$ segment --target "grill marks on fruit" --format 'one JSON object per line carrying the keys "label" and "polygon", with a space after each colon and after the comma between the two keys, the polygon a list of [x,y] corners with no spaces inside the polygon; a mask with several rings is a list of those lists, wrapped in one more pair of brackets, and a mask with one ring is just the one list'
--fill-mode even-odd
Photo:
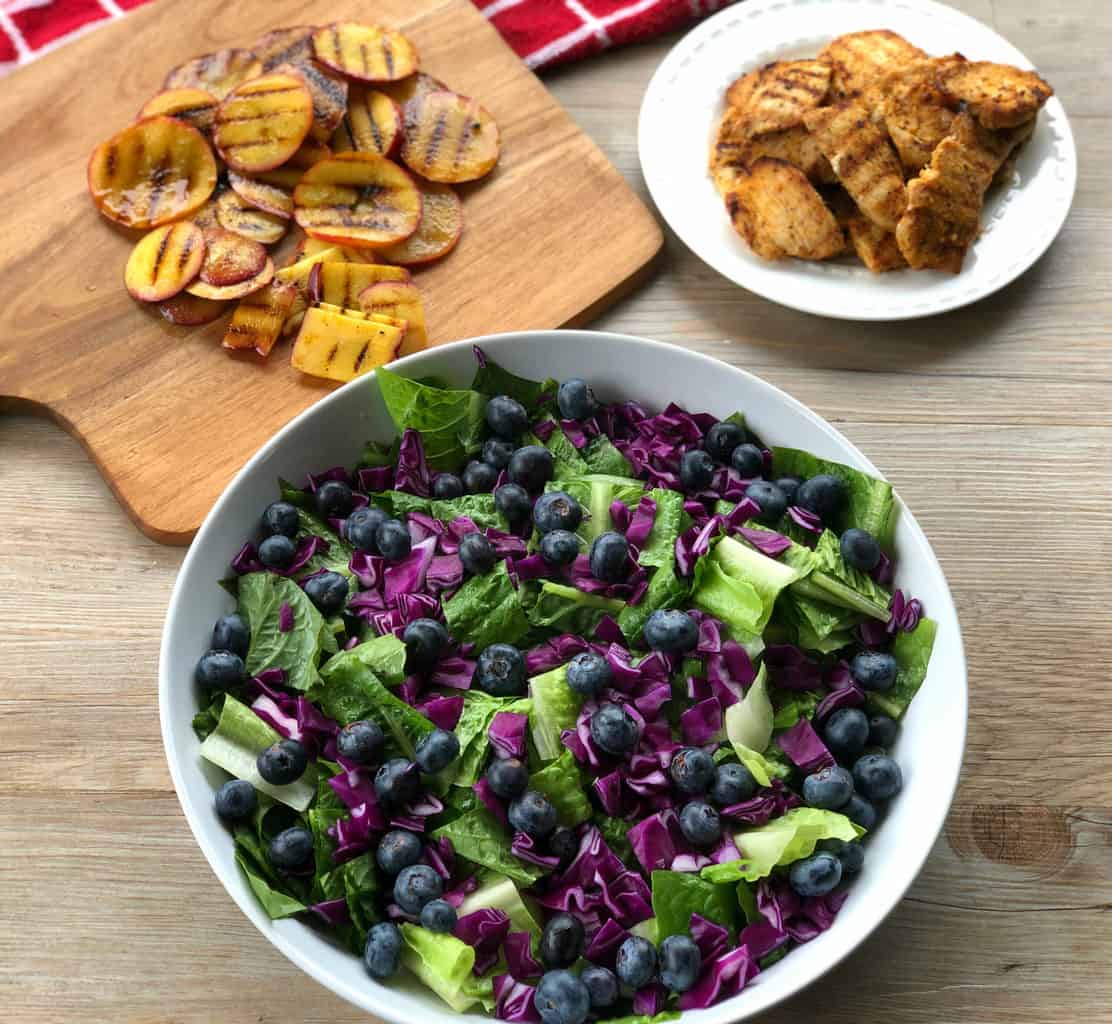
{"label": "grill marks on fruit", "polygon": [[240,49],[226,49],[197,57],[175,68],[167,75],[163,86],[164,90],[183,89],[201,89],[222,100],[238,86],[262,73],[263,67],[252,51]]}
{"label": "grill marks on fruit", "polygon": [[223,287],[240,283],[253,277],[261,272],[268,260],[265,248],[259,243],[245,238],[225,228],[221,227],[204,232],[206,255],[200,271],[200,280],[209,285]]}
{"label": "grill marks on fruit", "polygon": [[383,92],[355,86],[351,91],[346,118],[335,141],[337,148],[349,151],[353,150],[391,157],[402,141],[402,122],[401,113],[396,103]]}
{"label": "grill marks on fruit", "polygon": [[317,30],[312,37],[313,50],[318,61],[350,78],[367,82],[387,82],[402,79],[414,73],[418,66],[418,56],[411,43],[400,33],[380,25],[364,25],[348,22],[339,22]]}
{"label": "grill marks on fruit", "polygon": [[277,242],[284,236],[288,227],[288,217],[267,212],[250,204],[236,190],[228,190],[218,198],[216,211],[219,224],[224,228],[242,237],[265,245]]}
{"label": "grill marks on fruit", "polygon": [[280,335],[284,324],[299,292],[295,285],[273,281],[265,287],[241,299],[226,330],[222,343],[228,349],[252,349],[262,356],[267,356]]}
{"label": "grill marks on fruit", "polygon": [[405,265],[414,265],[429,262],[445,255],[455,246],[462,232],[463,224],[462,204],[458,196],[450,186],[424,181],[418,183],[422,199],[422,215],[417,231],[406,240],[382,251],[382,255],[390,262]]}
{"label": "grill marks on fruit", "polygon": [[162,91],[148,101],[139,112],[139,118],[160,115],[171,116],[184,121],[207,135],[211,133],[218,101],[216,97],[202,89],[190,88],[183,88]]}
{"label": "grill marks on fruit", "polygon": [[203,235],[199,228],[188,222],[179,222],[157,228],[138,242],[129,257],[125,270],[125,285],[132,296],[142,301],[157,302],[171,298],[178,293],[196,277],[202,265],[205,253]]}
{"label": "grill marks on fruit", "polygon": [[407,103],[405,111],[405,134],[401,154],[405,163],[423,177],[433,181],[451,183],[475,180],[491,171],[498,158],[500,145],[497,126],[488,112],[477,102],[448,90],[438,90],[417,95]]}
{"label": "grill marks on fruit", "polygon": [[295,155],[313,125],[313,103],[308,87],[299,75],[273,73],[245,83],[231,94],[217,110],[214,128],[214,142],[231,169],[245,173],[262,172],[278,167]]}

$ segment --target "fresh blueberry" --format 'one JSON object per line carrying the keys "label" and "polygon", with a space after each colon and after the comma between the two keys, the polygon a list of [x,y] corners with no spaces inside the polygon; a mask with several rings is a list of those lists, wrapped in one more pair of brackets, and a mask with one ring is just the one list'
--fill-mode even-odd
{"label": "fresh blueberry", "polygon": [[680,829],[686,839],[695,847],[705,849],[711,847],[721,839],[721,824],[718,811],[708,803],[701,801],[691,801],[682,808],[679,817]]}
{"label": "fresh blueberry", "polygon": [[657,970],[657,953],[653,944],[643,937],[634,935],[626,939],[619,948],[616,959],[616,972],[621,982],[633,989],[639,989],[653,980]]}
{"label": "fresh blueberry", "polygon": [[836,810],[845,805],[853,793],[853,778],[848,770],[840,766],[823,768],[807,776],[803,781],[802,790],[804,801],[812,807],[829,810]]}
{"label": "fresh blueberry", "polygon": [[846,486],[841,479],[830,474],[819,474],[803,482],[796,491],[796,504],[816,514],[825,522],[835,518],[843,508],[848,498]]}
{"label": "fresh blueberry", "polygon": [[539,493],[554,476],[554,463],[552,455],[546,448],[536,445],[529,445],[518,449],[513,453],[507,468],[507,476],[511,482],[519,484],[531,493]]}
{"label": "fresh blueberry", "polygon": [[789,882],[793,890],[801,897],[820,897],[832,891],[841,882],[842,866],[838,858],[830,853],[820,852],[792,864],[789,873]]}
{"label": "fresh blueberry", "polygon": [[316,504],[319,515],[325,519],[331,518],[344,519],[350,514],[354,506],[354,496],[351,488],[346,484],[339,481],[329,480],[320,485],[316,492]]}
{"label": "fresh blueberry", "polygon": [[796,504],[796,499],[799,486],[802,482],[801,478],[794,476],[787,476],[776,479],[775,483],[783,492],[789,506]]}
{"label": "fresh blueberry", "polygon": [[451,933],[457,924],[457,913],[453,905],[443,899],[434,899],[424,905],[419,916],[420,924],[428,930],[438,933]]}
{"label": "fresh blueberry", "polygon": [[878,819],[878,811],[874,804],[856,792],[839,812],[843,814],[853,822],[868,831],[874,827]]}
{"label": "fresh blueberry", "polygon": [[589,564],[592,575],[601,582],[615,583],[627,578],[629,567],[629,547],[625,537],[613,531],[608,531],[601,534],[592,542],[589,553]]}
{"label": "fresh blueberry", "polygon": [[560,860],[556,870],[561,871],[566,869],[576,857],[579,847],[579,838],[573,829],[566,827],[558,827],[549,838],[548,843],[549,853],[555,856]]}
{"label": "fresh blueberry", "polygon": [[855,756],[863,750],[868,738],[868,721],[864,713],[856,708],[842,708],[830,715],[822,730],[822,736],[830,750],[838,756],[849,757]]}
{"label": "fresh blueberry", "polygon": [[708,452],[712,458],[721,463],[729,462],[732,454],[736,448],[744,442],[745,432],[739,425],[726,421],[722,421],[713,425],[707,432],[703,441],[704,450]]}
{"label": "fresh blueberry", "polygon": [[348,598],[349,586],[347,578],[335,571],[323,571],[305,580],[304,589],[306,595],[323,615],[328,616],[339,614],[344,608]]}
{"label": "fresh blueberry", "polygon": [[298,509],[292,504],[282,501],[277,501],[268,505],[262,514],[260,528],[264,536],[282,535],[292,538],[298,533],[300,526]]}
{"label": "fresh blueberry", "polygon": [[410,554],[412,547],[412,540],[408,529],[405,524],[396,519],[387,519],[377,529],[375,535],[375,541],[381,555],[389,561],[399,561],[406,558]]}
{"label": "fresh blueberry", "polygon": [[659,952],[661,981],[666,988],[673,992],[682,993],[693,987],[698,977],[702,964],[702,956],[698,946],[688,935],[674,934],[667,937],[662,941]]}
{"label": "fresh blueberry", "polygon": [[314,840],[311,832],[303,827],[295,826],[278,833],[269,843],[267,849],[267,858],[275,868],[286,871],[297,869],[303,865],[312,857],[314,849]]}
{"label": "fresh blueberry", "polygon": [[494,466],[482,461],[472,460],[466,466],[462,475],[462,481],[467,492],[473,494],[490,493],[497,483],[499,472]]}
{"label": "fresh blueberry", "polygon": [[415,760],[422,772],[434,774],[446,768],[456,759],[460,751],[460,742],[453,732],[438,728],[427,734],[418,742],[415,752]]}
{"label": "fresh blueberry", "polygon": [[761,449],[751,442],[740,445],[733,450],[731,457],[731,464],[735,471],[744,479],[755,479],[763,476],[764,468],[764,455]]}
{"label": "fresh blueberry", "polygon": [[585,929],[579,919],[569,913],[557,913],[544,924],[539,949],[539,956],[542,963],[547,969],[553,969],[572,966],[584,952],[586,942]]}
{"label": "fresh blueberry", "polygon": [[407,651],[407,660],[410,668],[417,672],[429,672],[436,666],[451,641],[446,627],[437,620],[429,618],[419,618],[409,622],[404,629],[403,638]]}
{"label": "fresh blueberry", "polygon": [[237,822],[246,820],[254,814],[258,806],[257,793],[249,781],[233,779],[224,783],[217,791],[215,797],[215,809],[218,816],[226,822]]}
{"label": "fresh blueberry", "polygon": [[562,530],[555,530],[542,536],[539,546],[539,551],[546,564],[554,566],[570,565],[579,556],[579,540],[575,534]]}
{"label": "fresh blueberry", "polygon": [[481,452],[480,460],[500,471],[507,468],[514,449],[514,443],[497,438],[491,438],[484,443]]}
{"label": "fresh blueberry", "polygon": [[842,557],[850,567],[866,573],[871,572],[880,562],[881,552],[880,547],[875,538],[867,531],[856,528],[846,530],[841,536],[839,544]]}
{"label": "fresh blueberry", "polygon": [[393,888],[394,901],[404,912],[418,916],[426,904],[441,897],[443,890],[442,878],[432,867],[422,864],[415,864],[403,868],[396,877]]}
{"label": "fresh blueberry", "polygon": [[899,734],[899,725],[892,717],[882,714],[876,714],[869,718],[869,726],[868,745],[889,749],[895,744]]}
{"label": "fresh blueberry", "polygon": [[277,786],[290,784],[298,780],[304,773],[308,764],[308,756],[304,747],[299,741],[291,739],[282,739],[262,751],[257,757],[256,768],[264,781]]}
{"label": "fresh blueberry", "polygon": [[557,822],[557,811],[549,800],[537,791],[527,790],[509,804],[507,815],[511,826],[534,839],[544,839],[555,830]]}
{"label": "fresh blueberry", "polygon": [[258,546],[257,552],[259,560],[265,567],[276,570],[287,570],[293,563],[296,556],[297,546],[294,540],[282,534],[276,534],[262,540]]}
{"label": "fresh blueberry", "polygon": [[211,649],[227,651],[237,655],[241,658],[246,658],[250,645],[251,634],[249,628],[241,616],[233,613],[222,617],[214,624]]}
{"label": "fresh blueberry", "polygon": [[400,829],[387,832],[380,841],[376,853],[376,862],[383,872],[393,877],[405,868],[418,863],[422,854],[422,845],[420,839],[414,833]]}
{"label": "fresh blueberry", "polygon": [[485,648],[478,657],[474,680],[480,689],[492,696],[503,697],[524,695],[526,683],[526,666],[524,657],[519,650],[510,644],[496,643]]}
{"label": "fresh blueberry", "polygon": [[563,491],[551,491],[538,498],[533,508],[533,517],[536,528],[542,534],[558,530],[564,530],[574,533],[582,521],[583,509],[575,498]]}
{"label": "fresh blueberry", "polygon": [[864,689],[874,691],[886,691],[894,685],[898,672],[898,664],[894,656],[887,652],[867,651],[857,654],[853,659],[850,666],[853,677]]}
{"label": "fresh blueberry", "polygon": [[525,792],[528,787],[529,776],[525,764],[516,758],[493,759],[485,774],[487,782],[494,795],[504,800],[512,800]]}
{"label": "fresh blueberry", "polygon": [[344,522],[343,533],[350,544],[358,550],[375,555],[379,554],[376,538],[378,529],[390,518],[385,511],[375,505],[368,505],[354,510]]}
{"label": "fresh blueberry", "polygon": [[619,993],[618,979],[612,970],[600,965],[590,964],[583,969],[580,975],[580,980],[588,990],[591,1009],[598,1010],[610,1007],[617,1001]]}
{"label": "fresh blueberry", "polygon": [[394,758],[384,763],[377,771],[374,778],[374,788],[376,796],[381,802],[395,806],[402,806],[408,804],[418,795],[420,782],[417,766],[406,758]]}
{"label": "fresh blueberry", "polygon": [[494,434],[506,440],[513,441],[528,429],[529,425],[528,413],[522,404],[509,396],[502,395],[492,398],[487,404],[485,416],[487,424]]}
{"label": "fresh blueberry", "polygon": [[847,878],[860,873],[864,863],[865,855],[864,847],[858,842],[848,842],[837,839],[829,839],[818,843],[818,849],[822,852],[826,852],[835,856],[841,864],[843,878]]}
{"label": "fresh blueberry", "polygon": [[596,746],[608,754],[619,756],[626,754],[636,746],[639,739],[639,728],[634,719],[620,706],[612,703],[606,703],[591,715],[589,726],[591,737]]}
{"label": "fresh blueberry", "polygon": [[746,488],[745,496],[756,504],[760,511],[756,518],[767,525],[773,525],[779,521],[786,511],[788,506],[788,501],[784,493],[776,484],[761,480],[755,480]]}
{"label": "fresh blueberry", "polygon": [[716,767],[715,778],[710,791],[710,796],[713,802],[722,807],[727,807],[746,801],[755,795],[758,785],[747,767],[739,763],[726,763]]}
{"label": "fresh blueberry", "polygon": [[593,652],[583,652],[573,657],[566,668],[566,680],[569,687],[576,692],[584,696],[591,697],[610,685],[613,679],[613,670],[605,657]]}
{"label": "fresh blueberry", "polygon": [[867,754],[855,762],[853,769],[853,781],[857,790],[865,797],[871,801],[887,800],[897,795],[902,788],[902,773],[897,762],[892,758],[882,754]]}
{"label": "fresh blueberry", "polygon": [[465,570],[472,575],[484,575],[492,569],[497,560],[497,555],[491,542],[487,537],[476,531],[464,535],[460,540],[458,554]]}
{"label": "fresh blueberry", "polygon": [[363,957],[364,965],[369,975],[377,979],[385,979],[395,975],[399,968],[402,945],[401,935],[397,926],[390,922],[382,922],[372,926],[368,932]]}
{"label": "fresh blueberry", "polygon": [[710,754],[698,747],[686,747],[679,750],[672,758],[669,769],[672,780],[680,792],[689,795],[698,795],[705,794],[716,780],[716,770],[714,762]]}
{"label": "fresh blueberry", "polygon": [[195,670],[195,679],[198,685],[207,690],[227,690],[246,681],[247,674],[243,659],[238,654],[222,650],[209,650],[198,660]]}
{"label": "fresh blueberry", "polygon": [[337,749],[340,756],[356,764],[367,764],[378,760],[384,744],[384,733],[377,723],[367,720],[353,721],[340,729],[336,737]]}
{"label": "fresh blueberry", "polygon": [[464,485],[462,480],[457,474],[443,472],[438,474],[433,482],[432,489],[433,497],[440,500],[450,500],[462,497],[464,493]]}
{"label": "fresh blueberry", "polygon": [[508,483],[495,488],[494,499],[496,510],[511,524],[515,524],[525,521],[529,517],[532,510],[532,502],[529,495],[523,487],[518,484]]}
{"label": "fresh blueberry", "polygon": [[547,971],[541,979],[534,995],[534,1004],[543,1024],[583,1024],[590,1009],[590,995],[583,981],[567,969]]}
{"label": "fresh blueberry", "polygon": [[571,378],[560,384],[557,393],[557,404],[562,418],[581,421],[590,418],[595,415],[598,409],[598,403],[591,387],[587,382],[579,378]]}
{"label": "fresh blueberry", "polygon": [[715,469],[715,462],[709,453],[700,449],[690,449],[681,456],[679,466],[679,474],[682,487],[689,492],[698,492],[709,488],[713,480]]}
{"label": "fresh blueberry", "polygon": [[643,639],[649,648],[667,653],[685,653],[694,649],[698,642],[698,625],[688,613],[678,609],[656,610],[650,615],[643,628]]}

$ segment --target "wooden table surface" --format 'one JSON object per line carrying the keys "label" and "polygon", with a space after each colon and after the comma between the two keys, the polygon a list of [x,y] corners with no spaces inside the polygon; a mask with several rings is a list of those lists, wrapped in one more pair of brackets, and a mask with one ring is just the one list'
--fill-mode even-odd
{"label": "wooden table surface", "polygon": [[[957,600],[970,660],[971,715],[964,779],[946,829],[920,878],[888,921],[838,971],[763,1019],[775,1024],[821,1018],[829,1024],[1112,1021],[1112,711],[1112,572],[1112,119],[1108,111],[1112,8],[1093,0],[1064,0],[1050,7],[1013,0],[961,0],[958,6],[995,27],[1030,57],[1058,90],[1078,136],[1080,183],[1070,219],[1049,253],[1013,285],[967,310],[891,327],[826,321],[772,306],[717,277],[670,237],[658,274],[596,325],[687,344],[757,373],[819,410],[862,447],[893,481],[935,545]],[[312,981],[268,945],[228,899],[194,843],[172,790],[159,738],[155,666],[163,614],[184,551],[148,541],[132,526],[76,443],[46,421],[0,418],[0,867],[0,1019],[16,1022],[351,1022],[368,1019]],[[550,87],[639,189],[635,127],[641,93],[671,39],[615,54],[548,76]]]}

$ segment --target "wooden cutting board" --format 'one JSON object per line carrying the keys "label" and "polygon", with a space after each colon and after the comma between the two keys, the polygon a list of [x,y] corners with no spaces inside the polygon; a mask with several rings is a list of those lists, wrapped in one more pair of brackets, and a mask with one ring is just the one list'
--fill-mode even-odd
{"label": "wooden cutting board", "polygon": [[423,68],[489,107],[502,129],[502,161],[488,180],[464,188],[465,232],[457,249],[443,261],[419,273],[433,344],[491,332],[582,323],[620,293],[658,252],[662,239],[657,223],[592,141],[583,134],[468,0],[375,0],[371,3],[276,0],[160,0],[71,44],[0,82],[0,197],[4,229],[0,249],[0,391],[1,407],[31,407],[49,414],[82,442],[129,513],[146,533],[167,543],[187,543],[230,477],[279,427],[324,394],[324,387],[301,378],[288,365],[289,345],[282,343],[265,363],[252,356],[232,357],[219,347],[224,322],[197,328],[173,327],[130,300],[121,276],[135,234],[115,227],[96,212],[85,191],[85,162],[96,143],[126,125],[175,64],[201,53],[249,43],[270,28],[343,19],[383,22],[405,30],[419,49]]}

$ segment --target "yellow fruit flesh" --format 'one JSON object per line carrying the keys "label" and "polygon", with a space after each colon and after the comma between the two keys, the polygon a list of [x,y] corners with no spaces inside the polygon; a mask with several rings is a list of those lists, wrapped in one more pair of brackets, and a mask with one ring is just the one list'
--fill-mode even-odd
{"label": "yellow fruit flesh", "polygon": [[310,308],[305,314],[291,353],[291,366],[309,375],[342,382],[353,379],[393,360],[405,334],[396,327],[350,316],[330,310]]}

